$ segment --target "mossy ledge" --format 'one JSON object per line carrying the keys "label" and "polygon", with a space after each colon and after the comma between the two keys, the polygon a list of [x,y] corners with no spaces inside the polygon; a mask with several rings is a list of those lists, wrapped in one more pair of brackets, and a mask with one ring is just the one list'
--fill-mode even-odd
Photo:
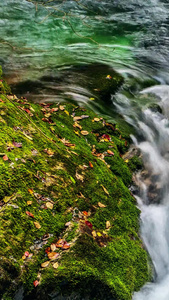
{"label": "mossy ledge", "polygon": [[147,255],[138,236],[139,224],[139,210],[136,206],[135,200],[128,188],[132,181],[133,161],[130,169],[130,162],[123,160],[122,155],[127,151],[129,144],[129,137],[115,125],[107,123],[93,112],[67,103],[61,105],[54,103],[38,104],[32,103],[23,98],[19,99],[11,94],[9,89],[1,77],[0,114],[0,176],[1,182],[0,197],[0,296],[2,300],[17,299],[67,299],[128,300],[132,298],[133,292],[137,290],[148,280]]}

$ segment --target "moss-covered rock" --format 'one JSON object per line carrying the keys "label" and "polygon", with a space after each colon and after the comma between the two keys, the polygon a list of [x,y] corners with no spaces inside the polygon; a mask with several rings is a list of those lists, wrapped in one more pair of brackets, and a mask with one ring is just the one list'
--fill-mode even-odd
{"label": "moss-covered rock", "polygon": [[13,299],[16,292],[20,287],[23,292],[23,299],[69,299],[95,299],[100,299],[128,300],[132,298],[133,291],[138,290],[148,278],[147,255],[138,236],[139,222],[139,211],[135,204],[135,200],[128,188],[131,183],[132,172],[128,165],[122,158],[122,154],[128,149],[129,137],[118,129],[118,126],[107,123],[93,112],[67,103],[63,105],[47,103],[36,104],[12,95],[8,96],[1,90],[0,101],[0,176],[1,183],[0,192],[0,273],[1,279],[0,294],[3,299]]}

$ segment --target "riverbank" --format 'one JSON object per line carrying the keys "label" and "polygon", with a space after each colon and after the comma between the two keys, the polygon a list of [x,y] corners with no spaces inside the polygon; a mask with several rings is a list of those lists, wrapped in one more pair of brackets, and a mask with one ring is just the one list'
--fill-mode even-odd
{"label": "riverbank", "polygon": [[148,280],[147,255],[138,236],[140,211],[136,206],[136,202],[128,188],[132,181],[132,173],[140,164],[138,158],[134,157],[130,160],[125,160],[121,157],[128,149],[130,142],[129,136],[120,130],[118,124],[111,124],[90,110],[70,104],[43,103],[39,104],[30,102],[24,98],[19,99],[10,93],[5,83],[1,79],[0,111],[1,141],[0,160],[1,176],[0,203],[0,221],[1,225],[0,234],[0,252],[1,256],[0,267],[0,294],[3,299],[44,299],[75,299],[103,299],[128,300],[132,298],[133,291],[137,290]]}

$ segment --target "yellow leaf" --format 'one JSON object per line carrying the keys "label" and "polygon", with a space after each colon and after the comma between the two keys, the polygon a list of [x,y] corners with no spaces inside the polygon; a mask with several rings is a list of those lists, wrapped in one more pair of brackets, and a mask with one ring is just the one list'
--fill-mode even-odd
{"label": "yellow leaf", "polygon": [[129,159],[126,159],[125,162],[128,163],[129,161]]}
{"label": "yellow leaf", "polygon": [[94,101],[96,99],[92,97],[88,99],[92,100],[90,101]]}
{"label": "yellow leaf", "polygon": [[92,231],[92,236],[95,238],[97,235],[96,231]]}
{"label": "yellow leaf", "polygon": [[46,207],[52,210],[53,208],[53,204],[51,202],[47,202],[46,205]]}
{"label": "yellow leaf", "polygon": [[69,116],[69,112],[67,110],[63,111]]}
{"label": "yellow leaf", "polygon": [[35,227],[38,229],[42,228],[41,227],[40,223],[38,222],[34,222]]}
{"label": "yellow leaf", "polygon": [[74,131],[75,134],[79,136],[80,136],[80,133],[78,131]]}
{"label": "yellow leaf", "polygon": [[99,232],[97,232],[97,236],[100,237],[103,235]]}
{"label": "yellow leaf", "polygon": [[81,131],[82,129],[82,127],[79,123],[75,122],[73,126],[74,127],[76,127],[80,129]]}
{"label": "yellow leaf", "polygon": [[41,264],[42,269],[43,268],[46,268],[50,263],[50,261],[47,261]]}
{"label": "yellow leaf", "polygon": [[27,205],[31,205],[32,203],[32,201],[27,201]]}

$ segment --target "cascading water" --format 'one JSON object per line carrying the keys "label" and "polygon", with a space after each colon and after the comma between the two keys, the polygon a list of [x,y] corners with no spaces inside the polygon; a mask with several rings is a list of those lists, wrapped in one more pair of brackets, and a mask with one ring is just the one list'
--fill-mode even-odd
{"label": "cascading water", "polygon": [[[168,71],[169,61],[168,51],[169,41],[169,6],[166,0],[149,0],[145,1],[137,0],[106,0],[102,2],[98,0],[68,1],[39,1],[61,6],[61,15],[53,14],[52,8],[45,9],[41,6],[35,7],[36,1],[5,0],[0,2],[0,47],[1,53],[0,62],[3,66],[6,77],[9,83],[14,83],[31,79],[40,83],[42,78],[47,75],[57,77],[58,73],[74,64],[84,64],[98,61],[112,66],[125,77],[124,91],[120,92],[113,100],[117,112],[123,116],[135,129],[138,137],[133,137],[133,141],[136,145],[141,150],[146,171],[137,174],[136,181],[139,187],[139,193],[136,197],[141,211],[141,235],[144,243],[150,255],[154,268],[154,281],[146,285],[138,292],[133,295],[133,300],[169,300],[169,294],[169,205],[169,85],[169,75]],[[68,90],[65,84],[64,89],[65,94],[74,95],[77,102],[85,102],[87,98],[84,90],[73,82]],[[141,109],[154,101],[160,105],[163,113],[149,109]],[[67,21],[63,19],[63,12],[71,12]],[[142,89],[152,84],[163,84],[146,89]],[[112,111],[108,110],[107,114],[112,118]],[[142,90],[142,97],[137,95]],[[86,39],[87,35],[94,40]],[[71,29],[76,28],[76,33]],[[148,96],[154,94],[153,98]]]}

